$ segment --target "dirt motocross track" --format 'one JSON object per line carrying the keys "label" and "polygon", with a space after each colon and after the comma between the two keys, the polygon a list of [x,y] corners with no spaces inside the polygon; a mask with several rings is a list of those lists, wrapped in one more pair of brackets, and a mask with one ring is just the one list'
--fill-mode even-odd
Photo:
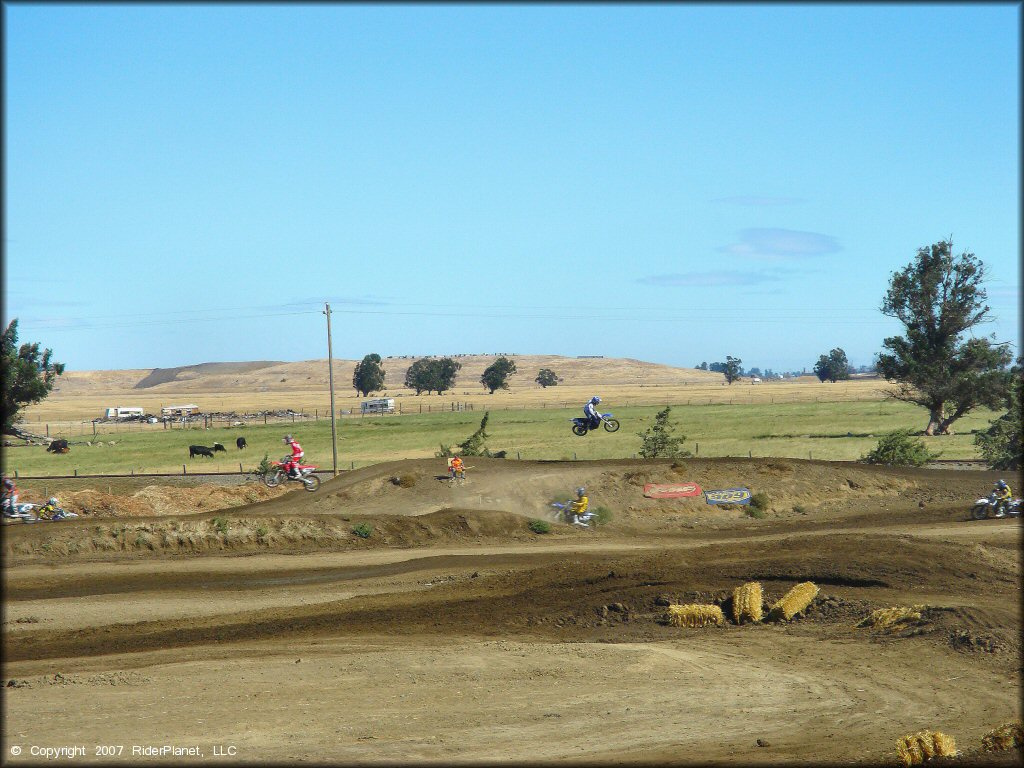
{"label": "dirt motocross track", "polygon": [[[982,734],[1021,715],[1021,523],[1015,519],[968,521],[969,503],[999,476],[990,472],[892,469],[791,459],[563,462],[472,460],[465,486],[448,486],[438,460],[402,461],[360,469],[324,483],[316,494],[295,491],[264,502],[215,512],[161,514],[142,518],[104,517],[4,528],[4,750],[8,764],[46,762],[29,747],[85,746],[80,762],[129,763],[149,758],[132,747],[194,747],[203,755],[176,754],[173,762],[466,763],[895,763],[895,739],[925,729],[951,734],[964,757],[985,764],[1019,764],[1021,752],[982,753]],[[822,590],[808,609],[790,621],[736,625],[731,619],[731,590],[751,580],[763,584],[767,608],[794,585],[811,580]],[[709,507],[702,498],[647,500],[644,483],[687,481],[712,489],[742,486],[768,494],[771,508],[758,520],[741,508]],[[581,483],[613,517],[594,531],[553,523],[550,534],[534,534],[526,524]],[[680,629],[660,621],[669,603],[720,603],[728,619],[724,626]],[[875,608],[922,606],[919,617],[889,630],[857,627]],[[368,539],[352,532],[361,522],[373,527]]]}

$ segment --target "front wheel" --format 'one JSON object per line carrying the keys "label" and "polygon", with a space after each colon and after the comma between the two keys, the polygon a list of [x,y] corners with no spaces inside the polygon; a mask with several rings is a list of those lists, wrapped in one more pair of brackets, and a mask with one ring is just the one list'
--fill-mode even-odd
{"label": "front wheel", "polygon": [[309,492],[315,492],[319,488],[321,481],[317,475],[310,475],[304,478],[303,479],[305,490]]}
{"label": "front wheel", "polygon": [[281,470],[275,470],[275,471],[268,473],[264,476],[264,481],[267,486],[272,488],[278,486],[282,481],[282,476],[283,474]]}
{"label": "front wheel", "polygon": [[573,433],[578,436],[584,436],[588,433],[588,428],[584,425],[580,424],[574,424],[572,428]]}
{"label": "front wheel", "polygon": [[611,433],[616,432],[620,428],[620,424],[618,420],[612,419],[606,419],[604,422],[604,426],[605,430]]}
{"label": "front wheel", "polygon": [[978,520],[985,519],[987,516],[988,504],[976,504],[972,510],[972,518]]}

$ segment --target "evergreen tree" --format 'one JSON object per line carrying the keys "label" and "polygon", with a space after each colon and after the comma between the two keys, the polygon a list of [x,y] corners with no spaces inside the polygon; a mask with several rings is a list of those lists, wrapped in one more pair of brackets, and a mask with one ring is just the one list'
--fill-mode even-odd
{"label": "evergreen tree", "polygon": [[656,414],[654,424],[646,430],[637,434],[641,437],[642,442],[639,454],[645,458],[683,457],[691,455],[689,451],[683,449],[682,445],[686,438],[684,435],[674,436],[675,427],[669,423],[671,407],[667,406]]}
{"label": "evergreen tree", "polygon": [[40,345],[36,343],[25,343],[18,347],[17,318],[10,321],[0,340],[0,352],[2,359],[3,415],[3,434],[16,434],[15,423],[23,407],[44,400],[52,390],[57,377],[64,373],[65,364],[52,362],[52,350],[46,348],[40,355]]}

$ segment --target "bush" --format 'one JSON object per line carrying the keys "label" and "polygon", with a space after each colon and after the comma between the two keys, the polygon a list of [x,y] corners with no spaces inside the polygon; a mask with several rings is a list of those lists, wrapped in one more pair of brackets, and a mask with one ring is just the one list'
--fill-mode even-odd
{"label": "bush", "polygon": [[807,514],[808,510],[804,506],[797,504],[792,507],[793,512],[800,514]]}
{"label": "bush", "polygon": [[352,528],[351,532],[360,538],[367,539],[372,535],[373,527],[366,523],[360,523]]}
{"label": "bush", "polygon": [[937,458],[942,454],[929,452],[921,439],[912,439],[912,430],[904,429],[891,431],[880,438],[875,449],[871,451],[859,460],[864,463],[897,466],[921,466]]}
{"label": "bush", "polygon": [[1019,376],[1011,387],[1008,411],[1004,415],[993,421],[988,429],[975,432],[974,442],[983,458],[992,470],[1018,470],[1024,462],[1021,437],[1022,430],[1021,385]]}
{"label": "bush", "polygon": [[531,519],[528,524],[528,528],[533,532],[539,534],[545,534],[549,533],[551,527],[549,523],[543,520],[537,519]]}
{"label": "bush", "polygon": [[681,447],[685,439],[685,435],[674,435],[675,428],[669,421],[671,410],[671,406],[667,406],[657,413],[652,427],[637,435],[641,437],[642,443],[638,454],[644,458],[675,457],[682,457],[691,456],[690,452]]}
{"label": "bush", "polygon": [[604,525],[610,522],[613,516],[611,510],[604,506],[599,506],[594,511],[594,515],[593,520],[597,526]]}
{"label": "bush", "polygon": [[256,530],[256,533],[259,538],[263,538],[266,537],[269,531],[267,527],[263,525],[259,525]]}
{"label": "bush", "polygon": [[749,506],[761,511],[766,511],[770,505],[770,498],[765,492],[759,492],[752,495]]}
{"label": "bush", "polygon": [[761,507],[753,506],[752,504],[745,507],[745,511],[746,515],[752,518],[757,519],[762,519],[766,516],[764,511]]}
{"label": "bush", "polygon": [[228,522],[226,518],[222,517],[215,517],[212,522],[215,529],[219,534],[223,535],[227,533],[228,529]]}
{"label": "bush", "polygon": [[267,454],[264,455],[257,467],[252,470],[252,473],[258,477],[262,478],[269,474],[274,469]]}

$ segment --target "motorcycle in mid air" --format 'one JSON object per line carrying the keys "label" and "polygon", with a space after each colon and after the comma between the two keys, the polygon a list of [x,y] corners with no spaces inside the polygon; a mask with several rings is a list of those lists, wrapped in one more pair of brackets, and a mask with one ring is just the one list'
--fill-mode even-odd
{"label": "motorcycle in mid air", "polygon": [[[591,429],[595,429],[598,427],[591,427],[589,419],[585,418],[571,418],[573,424],[572,429],[573,433],[578,436],[585,436]],[[620,427],[619,422],[613,418],[611,413],[599,414],[600,418],[605,430],[612,433],[617,431]]]}
{"label": "motorcycle in mid air", "polygon": [[974,503],[971,514],[972,518],[978,520],[989,518],[1018,517],[1021,513],[1022,499],[1017,498],[1008,500],[1000,507],[994,493],[990,493],[988,496],[977,499]]}
{"label": "motorcycle in mid air", "polygon": [[321,481],[317,475],[313,474],[318,467],[311,465],[298,465],[299,475],[295,477],[290,476],[284,467],[290,461],[290,457],[285,457],[279,462],[271,462],[272,469],[264,476],[264,482],[269,487],[275,487],[286,481],[294,481],[303,482],[306,491],[314,492],[319,488]]}

